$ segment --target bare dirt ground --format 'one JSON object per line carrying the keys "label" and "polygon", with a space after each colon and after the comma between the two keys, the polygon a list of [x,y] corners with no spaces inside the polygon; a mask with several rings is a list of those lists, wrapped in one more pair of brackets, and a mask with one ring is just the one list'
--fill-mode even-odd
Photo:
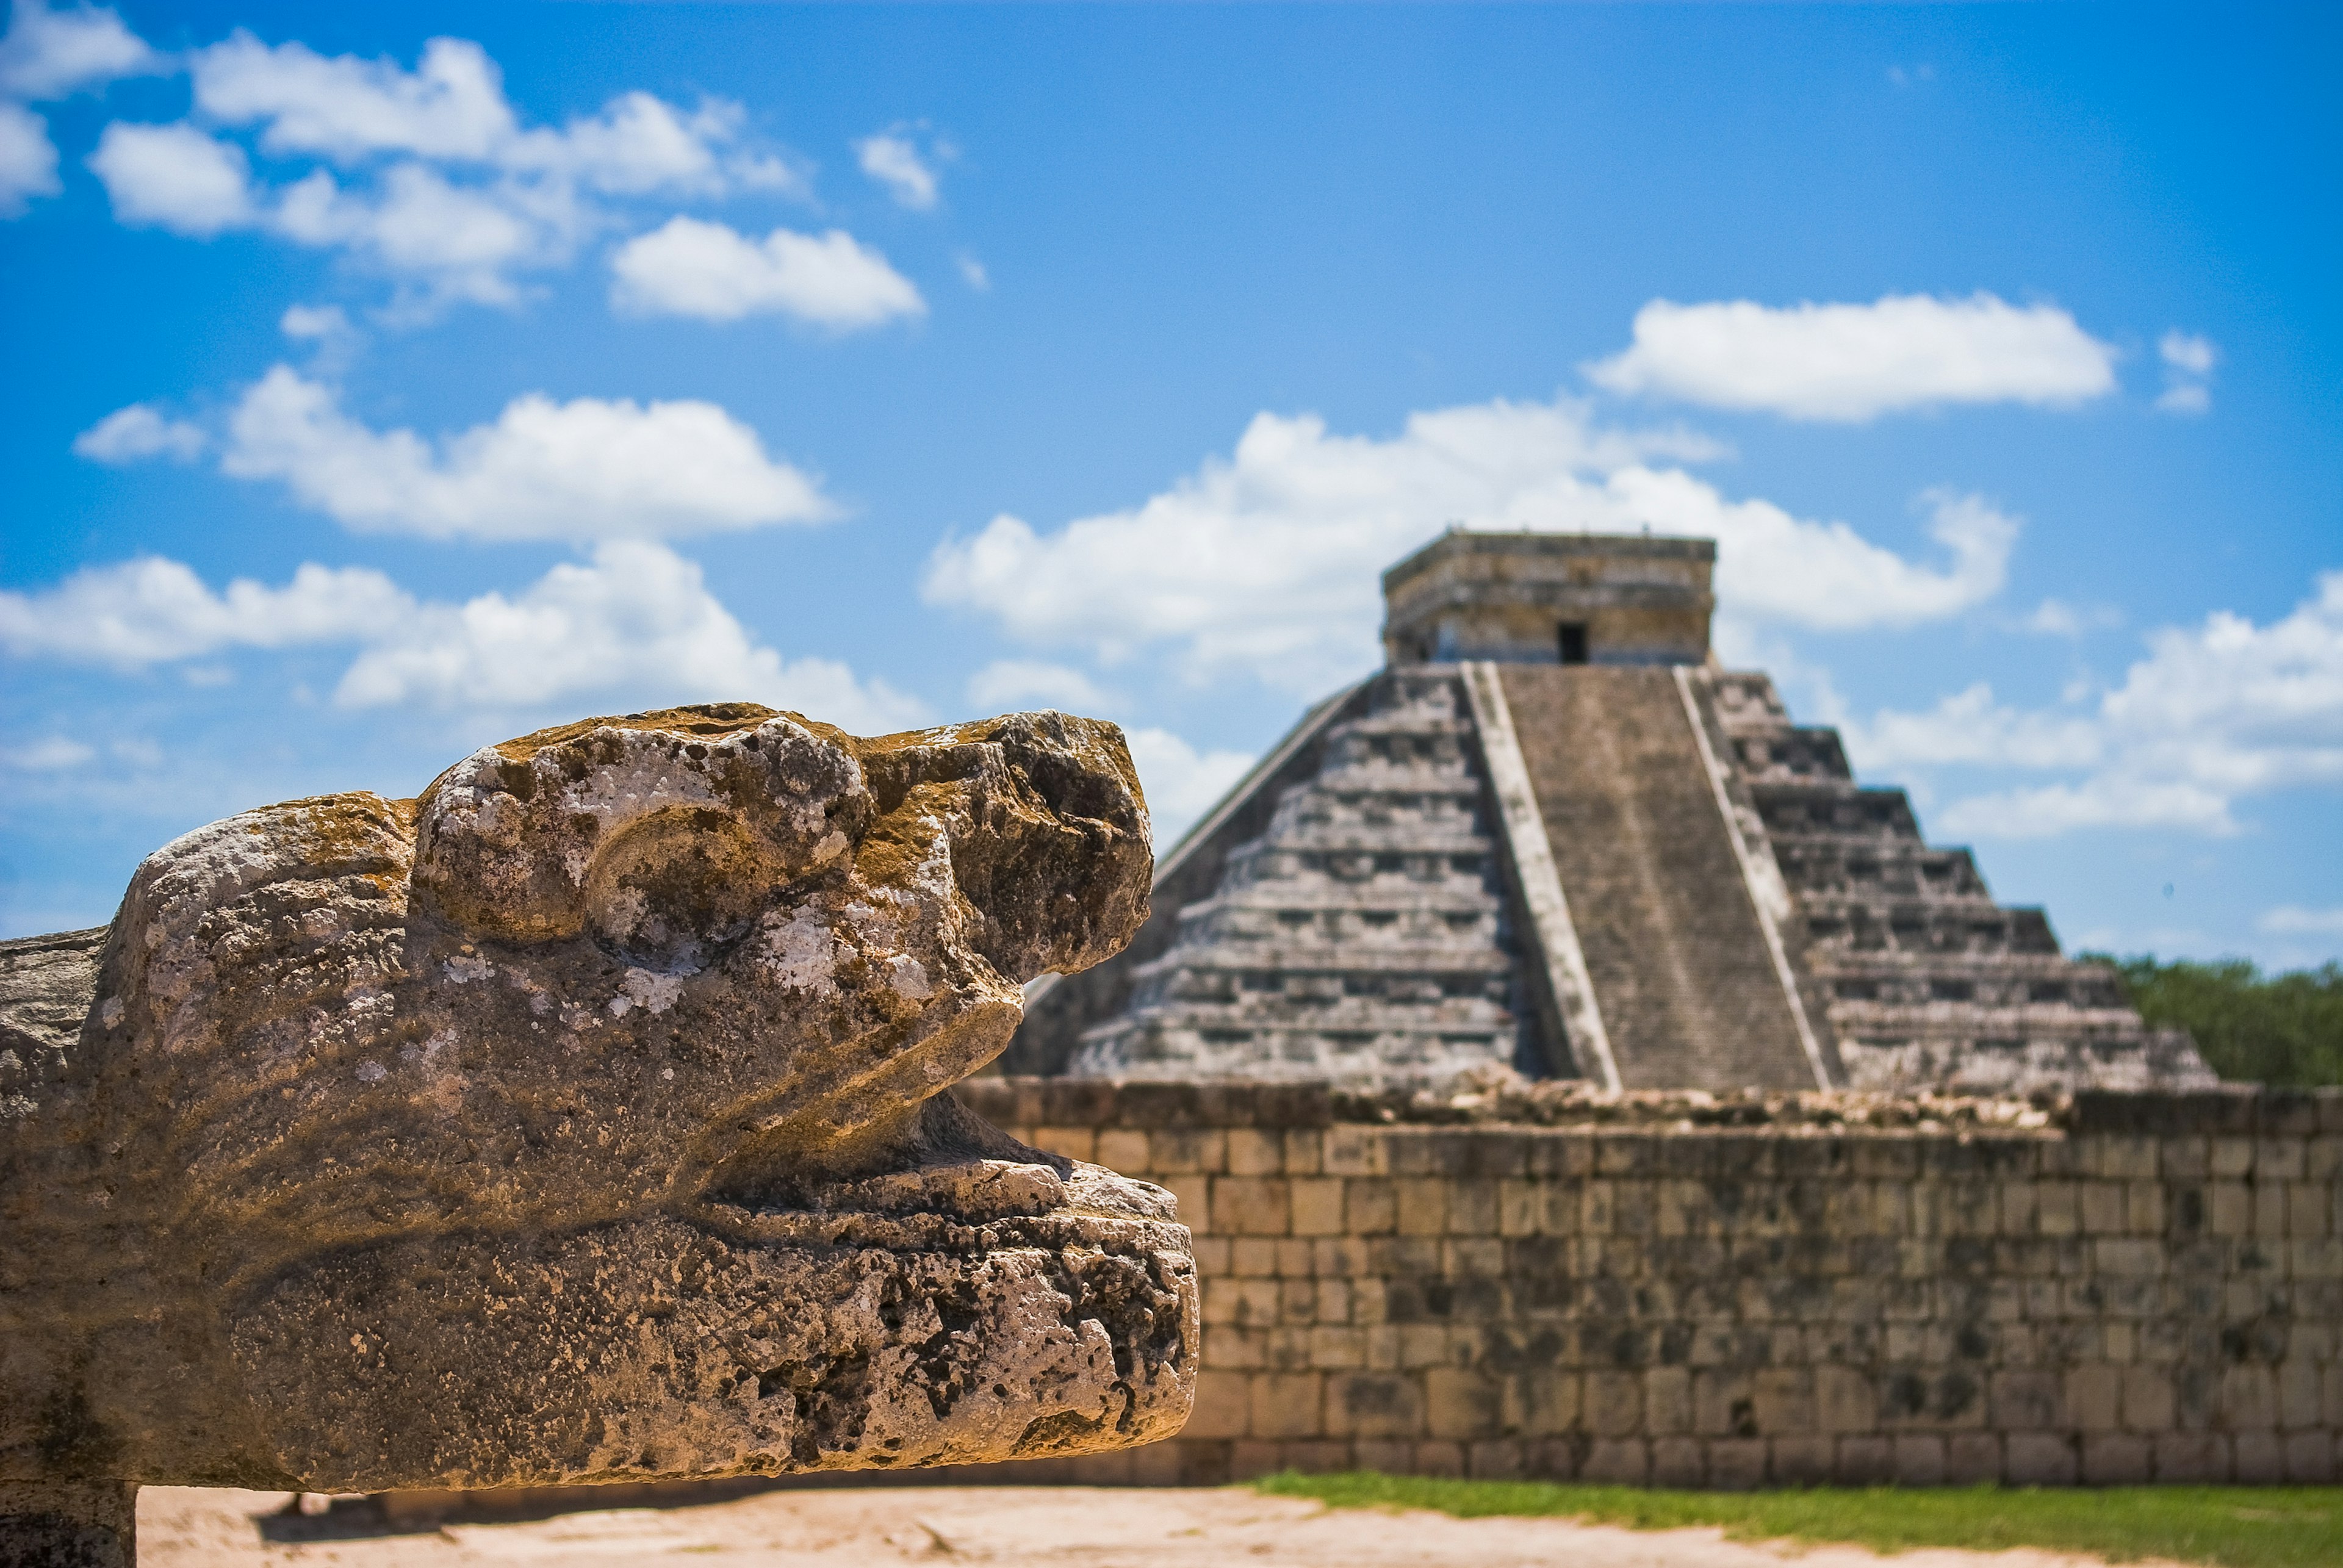
{"label": "bare dirt ground", "polygon": [[[1715,1530],[1643,1532],[1547,1519],[1459,1520],[1431,1513],[1342,1510],[1236,1489],[902,1488],[781,1492],[700,1506],[582,1512],[522,1523],[447,1523],[436,1530],[295,1542],[265,1539],[256,1520],[285,1506],[287,1493],[147,1487],[139,1499],[140,1561],[149,1568],[445,1568],[483,1563],[739,1563],[744,1568],[891,1568],[892,1564],[1010,1563],[1063,1568],[1218,1568],[1245,1563],[1316,1568],[1510,1568],[1565,1563],[1572,1568],[1879,1568],[1884,1560],[1859,1546],[1800,1547],[1727,1542]],[[1896,1568],[2095,1568],[2100,1560],[2053,1553],[1926,1550],[1896,1556]]]}

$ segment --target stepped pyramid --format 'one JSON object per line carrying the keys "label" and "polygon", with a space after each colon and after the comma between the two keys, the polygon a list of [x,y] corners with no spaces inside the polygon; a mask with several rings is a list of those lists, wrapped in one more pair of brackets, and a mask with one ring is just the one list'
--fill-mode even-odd
{"label": "stepped pyramid", "polygon": [[2042,911],[1996,905],[1967,851],[1927,846],[1902,790],[1858,786],[1834,730],[1794,725],[1765,675],[1718,669],[1707,646],[1715,546],[1704,540],[1453,531],[1387,572],[1386,669],[1320,704],[1157,867],[1153,916],[1123,955],[1080,976],[1038,981],[1002,1068],[1012,1072],[1151,1079],[1330,1079],[1365,1084],[1434,1081],[1489,1064],[1618,1088],[1946,1090],[1974,1092],[2207,1084],[2214,1081],[2184,1033],[2147,1030],[2106,969],[2065,959]]}
{"label": "stepped pyramid", "polygon": [[1523,1028],[1522,971],[1502,878],[1498,831],[1487,818],[1483,780],[1470,756],[1471,727],[1451,677],[1399,671],[1363,693],[1362,712],[1324,725],[1313,776],[1280,792],[1263,832],[1231,849],[1213,891],[1172,913],[1176,932],[1163,955],[1133,970],[1129,1008],[1082,1040],[1068,1066],[1080,1074],[1330,1078],[1449,1075],[1493,1061],[1513,1063],[1536,1043]]}

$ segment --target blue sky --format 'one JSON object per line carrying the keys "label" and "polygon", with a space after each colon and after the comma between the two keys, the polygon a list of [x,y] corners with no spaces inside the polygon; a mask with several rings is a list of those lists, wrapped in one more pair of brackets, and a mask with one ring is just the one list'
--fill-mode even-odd
{"label": "blue sky", "polygon": [[869,730],[1047,704],[1121,720],[1165,826],[1190,819],[1316,696],[1373,666],[1378,570],[1447,523],[1701,533],[1720,538],[1720,649],[1775,672],[1799,717],[1843,724],[1862,777],[1911,787],[1933,839],[1972,844],[2002,898],[2046,904],[2068,944],[2309,964],[2343,953],[2343,178],[2342,30],[2324,8],[541,5],[16,7],[0,60],[6,515],[0,586],[0,932],[101,922],[140,855],[190,826],[267,799],[358,787],[407,795],[471,747],[583,713],[746,696]]}

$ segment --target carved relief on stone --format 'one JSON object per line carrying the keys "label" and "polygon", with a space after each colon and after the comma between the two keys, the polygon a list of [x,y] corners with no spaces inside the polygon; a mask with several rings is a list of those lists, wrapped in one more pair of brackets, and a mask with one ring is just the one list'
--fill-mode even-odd
{"label": "carved relief on stone", "polygon": [[0,946],[0,1486],[157,1482],[369,1490],[926,1464],[1081,1452],[1167,1436],[1185,1419],[1195,1373],[1197,1316],[1189,1241],[1162,1191],[1025,1148],[965,1111],[944,1090],[997,1055],[1020,1020],[1020,983],[1112,955],[1144,919],[1151,859],[1146,809],[1120,733],[1108,724],[1037,713],[867,740],[748,704],[589,720],[475,752],[408,802],[352,793],[270,806],[196,829],[146,859],[109,929]]}

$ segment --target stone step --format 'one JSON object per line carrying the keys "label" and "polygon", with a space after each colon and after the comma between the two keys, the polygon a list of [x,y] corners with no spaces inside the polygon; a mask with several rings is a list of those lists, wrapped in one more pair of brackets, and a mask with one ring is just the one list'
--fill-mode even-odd
{"label": "stone step", "polygon": [[1904,790],[1896,789],[1865,789],[1843,782],[1801,780],[1797,781],[1752,781],[1751,793],[1768,832],[1777,841],[1812,837],[1867,838],[1919,841],[1921,832]]}
{"label": "stone step", "polygon": [[1753,905],[1674,674],[1668,668],[1502,666],[1503,688],[1622,1081],[1629,1088],[1660,1087],[1813,1089],[1816,1083]]}
{"label": "stone step", "polygon": [[1842,953],[1907,952],[1937,955],[1969,953],[2057,955],[2059,949],[2044,913],[2036,909],[1966,906],[1950,910],[1918,901],[1908,901],[1884,908],[1853,903],[1808,911],[1805,924],[1810,960],[1820,966],[1829,955]]}
{"label": "stone step", "polygon": [[1511,972],[1512,960],[1485,939],[1473,944],[1453,943],[1443,947],[1394,943],[1367,950],[1356,942],[1335,947],[1282,943],[1237,944],[1219,943],[1183,947],[1142,967],[1134,980],[1142,989],[1159,976],[1192,971],[1228,971],[1300,977],[1357,975],[1365,980],[1393,974],[1410,976],[1470,976]]}
{"label": "stone step", "polygon": [[1750,782],[1850,781],[1853,775],[1835,729],[1784,726],[1757,730],[1739,730],[1726,726],[1737,766]]}
{"label": "stone step", "polygon": [[1884,845],[1868,839],[1801,838],[1791,842],[1775,841],[1776,859],[1785,877],[1811,910],[1837,898],[1865,900],[1918,896],[1933,900],[1971,900],[1988,904],[1992,901],[1985,881],[1966,849],[1936,849],[1917,841],[1894,841]]}

